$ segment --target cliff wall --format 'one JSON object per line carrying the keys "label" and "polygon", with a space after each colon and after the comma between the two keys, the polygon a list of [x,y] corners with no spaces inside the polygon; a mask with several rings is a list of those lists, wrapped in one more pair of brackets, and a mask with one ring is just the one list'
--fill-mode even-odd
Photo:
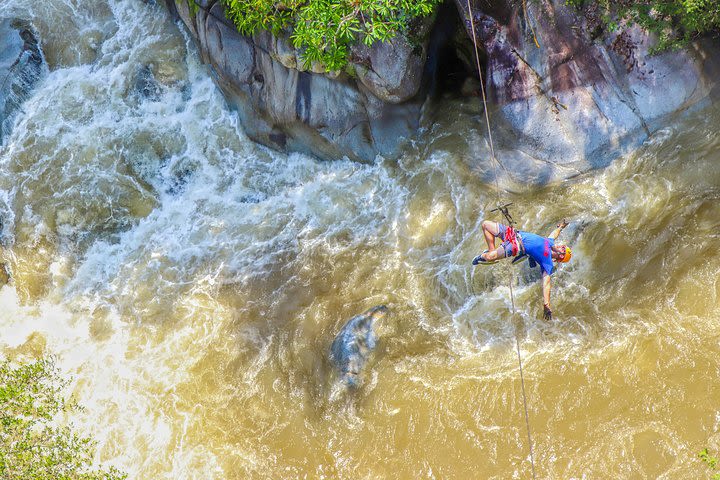
{"label": "cliff wall", "polygon": [[[477,77],[472,51],[472,30],[474,26],[490,99],[497,156],[505,167],[505,172],[521,183],[541,184],[567,178],[606,164],[639,144],[674,116],[717,99],[720,58],[717,41],[698,42],[683,51],[650,55],[654,39],[637,27],[626,26],[615,32],[605,32],[593,5],[581,12],[566,6],[562,0],[529,1],[524,11],[521,2],[508,1],[492,3],[473,1],[454,0],[457,28],[453,35],[447,33],[448,22],[431,18],[416,24],[412,39],[400,35],[390,42],[352,48],[349,67],[343,72],[326,72],[319,64],[305,70],[298,51],[292,47],[287,35],[274,36],[264,31],[250,37],[239,34],[217,0],[197,0],[197,13],[191,13],[185,0],[166,0],[171,11],[187,26],[230,103],[238,110],[249,137],[282,151],[302,151],[328,160],[344,157],[359,161],[372,161],[378,156],[397,158],[405,142],[418,134],[423,106],[433,108],[426,100],[436,92],[432,87],[444,73],[437,58],[428,58],[428,53],[456,49],[456,57],[465,64],[465,75]],[[473,154],[487,156],[487,151]]]}

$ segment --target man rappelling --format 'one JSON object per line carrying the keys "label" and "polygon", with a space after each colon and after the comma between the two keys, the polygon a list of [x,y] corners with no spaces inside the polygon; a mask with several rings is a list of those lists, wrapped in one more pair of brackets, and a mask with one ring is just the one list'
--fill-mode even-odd
{"label": "man rappelling", "polygon": [[[551,276],[554,271],[553,262],[567,263],[571,258],[572,252],[570,247],[554,242],[568,223],[563,219],[547,238],[533,233],[515,230],[511,225],[507,226],[501,223],[488,220],[482,221],[482,230],[488,249],[473,259],[472,264],[476,265],[480,264],[487,265],[496,263],[500,259],[513,257],[513,265],[529,258],[529,263],[532,269],[538,264],[542,272],[543,300],[544,304],[543,313],[544,320],[552,320],[552,311],[550,305]],[[507,206],[499,208],[512,225],[512,220],[507,213]],[[497,248],[495,246],[495,240],[498,236],[503,243]]]}

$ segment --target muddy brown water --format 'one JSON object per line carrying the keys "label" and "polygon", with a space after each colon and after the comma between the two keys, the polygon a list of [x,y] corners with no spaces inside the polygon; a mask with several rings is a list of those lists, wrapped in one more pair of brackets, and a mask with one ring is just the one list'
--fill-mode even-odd
{"label": "muddy brown water", "polygon": [[[19,116],[12,135],[0,149],[0,214],[3,218],[2,258],[14,280],[0,289],[0,352],[15,359],[55,354],[62,369],[73,376],[72,391],[87,410],[69,421],[98,439],[98,459],[127,471],[131,478],[531,478],[515,342],[519,333],[538,478],[702,478],[709,473],[696,457],[701,448],[720,449],[719,314],[720,110],[701,109],[659,131],[636,153],[562,184],[507,195],[522,229],[547,234],[563,216],[572,221],[562,238],[574,247],[574,260],[556,273],[553,285],[554,320],[543,322],[539,276],[525,264],[512,270],[517,316],[512,319],[506,267],[472,267],[469,262],[482,248],[479,224],[496,202],[491,186],[481,182],[470,158],[479,137],[477,99],[452,104],[455,121],[431,126],[400,161],[361,165],[346,161],[319,162],[301,155],[280,155],[249,142],[187,40],[157,7],[138,2],[47,1],[5,0],[0,12],[30,19],[41,34],[50,70]],[[334,335],[348,318],[376,304],[387,304],[391,314],[380,324],[378,349],[358,392],[348,393],[337,386],[327,356]],[[148,64],[160,86],[160,101],[144,98],[133,90],[135,74]]]}

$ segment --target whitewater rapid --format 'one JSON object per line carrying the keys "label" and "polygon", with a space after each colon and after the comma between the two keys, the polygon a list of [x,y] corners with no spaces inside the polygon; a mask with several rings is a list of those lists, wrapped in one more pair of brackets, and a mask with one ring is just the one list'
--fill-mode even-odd
{"label": "whitewater rapid", "polygon": [[[550,187],[507,194],[523,229],[547,234],[562,217],[572,222],[563,239],[574,246],[574,259],[553,277],[554,321],[543,322],[538,274],[524,265],[513,272],[517,318],[511,319],[507,269],[469,265],[482,246],[480,223],[498,201],[492,185],[483,184],[476,156],[481,152],[480,111],[475,99],[447,102],[453,121],[429,125],[399,162],[322,162],[300,154],[283,155],[250,142],[190,42],[162,7],[138,1],[7,0],[0,5],[0,15],[30,20],[41,38],[49,69],[24,106],[0,151],[0,214],[3,220],[1,261],[8,265],[14,281],[0,289],[0,352],[15,359],[55,354],[61,369],[74,378],[70,391],[86,409],[68,420],[98,440],[97,460],[129,472],[130,478],[529,478],[514,336],[521,336],[538,472],[548,478],[687,478],[704,474],[694,455],[702,448],[719,444],[717,394],[719,304],[717,228],[720,224],[719,111],[708,108],[660,131],[636,153],[620,159],[608,168]],[[377,304],[387,304],[391,313],[380,327],[378,351],[361,392],[336,400],[329,388],[333,371],[326,358],[334,335],[347,319]],[[145,98],[137,89],[138,73],[149,68],[158,84],[158,98]]]}

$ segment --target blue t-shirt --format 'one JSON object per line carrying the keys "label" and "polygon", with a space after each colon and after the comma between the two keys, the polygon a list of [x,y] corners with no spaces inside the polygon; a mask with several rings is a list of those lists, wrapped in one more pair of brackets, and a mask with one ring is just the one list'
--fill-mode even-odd
{"label": "blue t-shirt", "polygon": [[[549,275],[553,274],[554,268],[551,252],[551,247],[554,246],[554,239],[543,237],[532,233],[520,231],[520,233],[525,250],[529,257],[542,267],[540,268]],[[530,262],[531,267],[534,267],[533,262]]]}

